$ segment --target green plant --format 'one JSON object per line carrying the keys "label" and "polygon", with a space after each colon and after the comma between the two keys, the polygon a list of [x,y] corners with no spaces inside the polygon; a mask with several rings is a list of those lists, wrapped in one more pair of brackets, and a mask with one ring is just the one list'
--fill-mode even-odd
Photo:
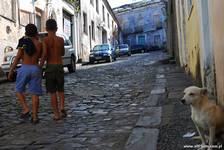
{"label": "green plant", "polygon": [[80,0],[68,0],[66,1],[72,3],[72,4],[74,7],[76,12],[79,12],[80,10]]}

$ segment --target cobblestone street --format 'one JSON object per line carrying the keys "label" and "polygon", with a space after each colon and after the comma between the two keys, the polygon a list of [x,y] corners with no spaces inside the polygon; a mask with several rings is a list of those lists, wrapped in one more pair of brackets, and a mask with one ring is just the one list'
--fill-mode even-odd
{"label": "cobblestone street", "polygon": [[[57,122],[53,121],[49,95],[43,95],[40,99],[40,109],[39,111],[40,123],[36,125],[32,125],[29,120],[26,121],[18,119],[21,109],[15,96],[14,87],[14,83],[5,83],[0,85],[1,92],[0,99],[0,117],[1,121],[0,126],[0,149],[49,149],[68,150],[72,149],[79,150],[105,150],[109,149],[120,150],[124,149],[126,143],[141,114],[146,107],[151,105],[149,99],[153,81],[156,75],[155,70],[157,66],[152,65],[154,62],[165,58],[166,53],[158,52],[154,52],[144,54],[134,55],[130,57],[123,57],[112,63],[103,63],[83,66],[79,66],[76,73],[65,75],[65,85],[66,107],[68,111],[68,118]],[[31,104],[30,100],[27,101]]]}

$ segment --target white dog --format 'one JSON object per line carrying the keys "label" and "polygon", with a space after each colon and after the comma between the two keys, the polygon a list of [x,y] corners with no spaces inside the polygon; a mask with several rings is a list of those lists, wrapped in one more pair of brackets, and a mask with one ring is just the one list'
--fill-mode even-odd
{"label": "white dog", "polygon": [[187,88],[184,91],[184,96],[181,101],[184,104],[190,105],[191,107],[191,117],[193,121],[198,132],[202,142],[202,146],[206,146],[206,137],[205,132],[208,131],[209,135],[209,142],[208,149],[211,150],[212,148],[215,137],[216,134],[224,130],[224,110],[219,106],[210,101],[209,100],[207,94],[207,90],[203,88],[201,88],[194,86],[192,86]]}

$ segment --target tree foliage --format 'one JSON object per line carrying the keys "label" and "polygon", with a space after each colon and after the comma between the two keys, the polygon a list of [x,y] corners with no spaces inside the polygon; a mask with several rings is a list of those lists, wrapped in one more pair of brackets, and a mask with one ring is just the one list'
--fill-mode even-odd
{"label": "tree foliage", "polygon": [[74,7],[76,12],[79,12],[80,10],[80,0],[66,0],[71,3],[72,3],[72,4]]}

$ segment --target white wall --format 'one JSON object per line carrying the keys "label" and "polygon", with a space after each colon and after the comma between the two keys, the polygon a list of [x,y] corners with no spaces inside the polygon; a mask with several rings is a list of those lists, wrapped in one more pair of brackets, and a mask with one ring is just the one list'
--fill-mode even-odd
{"label": "white wall", "polygon": [[[113,19],[107,8],[104,4],[102,0],[98,0],[99,13],[97,13],[96,8],[96,0],[93,0],[94,4],[94,7],[90,2],[90,0],[82,0],[81,3],[81,19],[80,17],[81,22],[82,22],[80,26],[81,26],[80,30],[81,34],[81,41],[80,45],[81,49],[80,55],[81,54],[83,55],[81,56],[83,61],[88,61],[89,57],[90,50],[96,45],[102,43],[102,28],[97,28],[97,26],[102,25],[103,20],[102,13],[102,5],[104,5],[105,11],[105,22],[103,28],[107,31],[108,43],[110,42],[108,38],[112,37],[112,19]],[[91,48],[90,45],[90,41],[89,26],[91,26],[91,21],[94,21],[95,27],[95,40],[92,40],[91,38]],[[87,35],[82,31],[84,31],[83,26],[83,13],[84,11],[87,15],[87,21],[88,35]],[[109,13],[110,19],[109,24],[110,22],[110,28],[108,28],[107,17],[107,13]],[[114,27],[115,25],[117,26],[116,22],[114,20]]]}

